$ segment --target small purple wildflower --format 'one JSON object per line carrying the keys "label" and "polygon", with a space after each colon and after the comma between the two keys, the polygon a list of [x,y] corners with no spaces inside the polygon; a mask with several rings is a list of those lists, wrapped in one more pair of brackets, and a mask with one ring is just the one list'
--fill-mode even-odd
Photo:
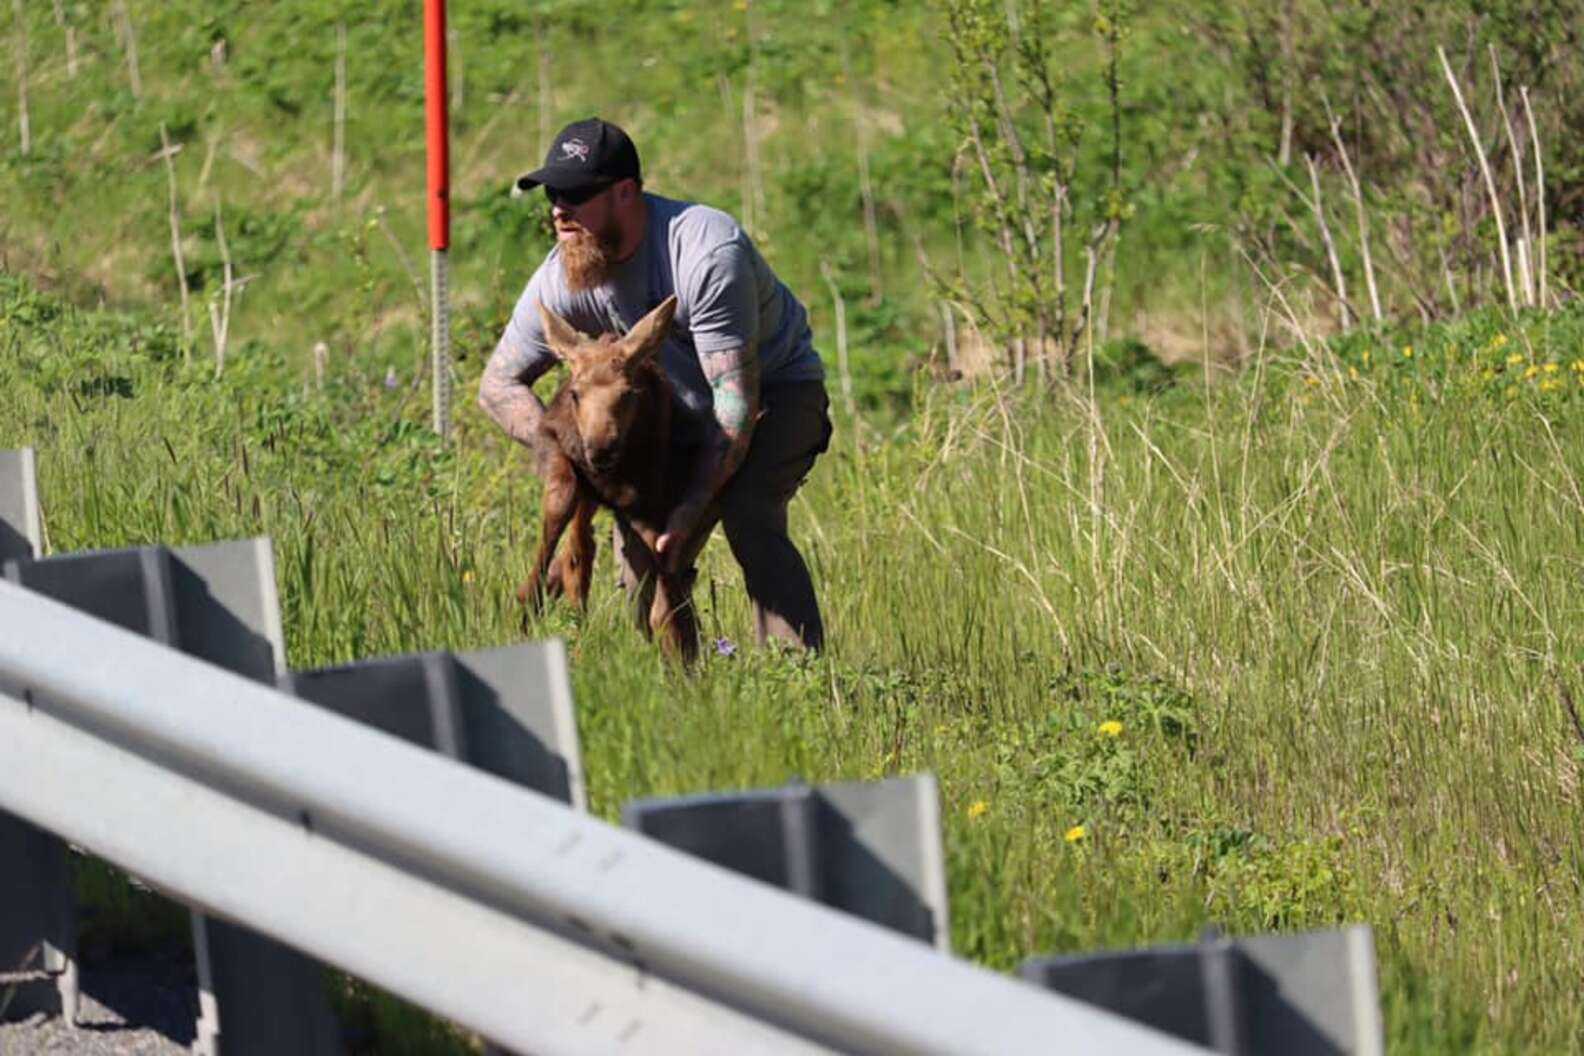
{"label": "small purple wildflower", "polygon": [[387,374],[384,379],[384,387],[388,390],[394,390],[398,385],[398,380],[396,372],[393,366],[388,368]]}
{"label": "small purple wildflower", "polygon": [[725,657],[730,657],[735,655],[737,651],[737,646],[729,637],[721,637],[716,639],[714,645],[717,655]]}

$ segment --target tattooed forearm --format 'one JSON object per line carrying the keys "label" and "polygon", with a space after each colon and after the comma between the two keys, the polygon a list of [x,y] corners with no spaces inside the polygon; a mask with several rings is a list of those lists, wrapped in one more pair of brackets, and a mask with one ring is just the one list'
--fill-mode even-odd
{"label": "tattooed forearm", "polygon": [[720,489],[737,469],[746,454],[759,413],[760,381],[758,356],[750,349],[745,348],[727,352],[701,356],[701,365],[712,390],[714,415],[721,434],[721,444],[718,450],[718,462],[709,480],[711,495]]}
{"label": "tattooed forearm", "polygon": [[527,360],[504,339],[488,363],[481,379],[478,400],[480,407],[517,442],[531,447],[533,436],[545,408],[531,388],[533,381],[544,372],[544,366]]}

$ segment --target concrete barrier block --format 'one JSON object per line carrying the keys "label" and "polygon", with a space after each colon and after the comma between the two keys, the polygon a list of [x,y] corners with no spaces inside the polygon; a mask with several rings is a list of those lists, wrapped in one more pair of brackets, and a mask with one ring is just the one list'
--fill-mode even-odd
{"label": "concrete barrier block", "polygon": [[931,775],[813,786],[795,784],[777,789],[639,800],[623,807],[623,824],[666,844],[744,874],[864,918],[948,951],[949,947],[948,907],[936,785]]}
{"label": "concrete barrier block", "polygon": [[435,652],[372,659],[310,671],[293,672],[281,678],[280,687],[305,700],[583,809],[586,805],[577,737],[563,649],[559,642],[525,644],[462,654]]}
{"label": "concrete barrier block", "polygon": [[1042,987],[1085,1001],[1221,1053],[1246,1054],[1278,1052],[1292,1056],[1381,1056],[1384,1046],[1376,983],[1372,934],[1367,926],[1355,926],[1333,931],[1227,939],[1212,935],[1202,943],[1073,956],[1033,958],[1023,963],[1018,974]]}

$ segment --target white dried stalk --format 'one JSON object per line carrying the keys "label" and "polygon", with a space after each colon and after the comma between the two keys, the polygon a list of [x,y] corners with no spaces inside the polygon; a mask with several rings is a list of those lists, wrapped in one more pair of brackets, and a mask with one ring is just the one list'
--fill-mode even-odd
{"label": "white dried stalk", "polygon": [[1332,140],[1337,149],[1353,195],[1362,262],[1373,318],[1378,322],[1384,318],[1373,266],[1367,216],[1362,196],[1362,189],[1341,136],[1338,122],[1326,99],[1325,106]]}
{"label": "white dried stalk", "polygon": [[821,260],[821,273],[830,290],[833,300],[836,327],[838,368],[844,405],[850,420],[856,418],[856,409],[849,366],[845,303],[831,266],[827,260]]}
{"label": "white dried stalk", "polygon": [[1545,187],[1542,154],[1535,120],[1530,102],[1527,85],[1520,88],[1520,95],[1524,106],[1527,122],[1530,132],[1535,163],[1535,178],[1538,230],[1538,300],[1542,307],[1548,307],[1547,274],[1547,248],[1545,206]]}
{"label": "white dried stalk", "polygon": [[214,205],[215,233],[223,264],[223,285],[221,291],[222,307],[218,307],[213,299],[209,304],[216,360],[216,379],[222,375],[226,359],[234,284],[232,261],[224,231],[220,197],[216,195]]}
{"label": "white dried stalk", "polygon": [[200,192],[206,188],[211,174],[220,139],[219,135],[210,135],[207,140],[205,156],[201,168],[197,183],[197,187]]}
{"label": "white dried stalk", "polygon": [[450,107],[452,112],[460,114],[464,105],[464,67],[459,32],[453,28],[446,32],[446,56],[447,76],[451,83],[451,92]]}
{"label": "white dried stalk", "polygon": [[546,45],[545,32],[537,14],[534,18],[534,31],[536,40],[538,93],[537,104],[539,132],[539,154],[541,158],[548,153],[552,142],[551,121],[553,109],[553,90],[549,50]]}
{"label": "white dried stalk", "polygon": [[52,0],[54,18],[58,28],[62,29],[65,39],[66,64],[68,79],[75,79],[77,72],[77,65],[76,44],[74,27],[68,23],[62,0]]}
{"label": "white dried stalk", "polygon": [[21,156],[26,156],[30,153],[31,139],[28,100],[28,81],[27,58],[28,41],[22,0],[13,0],[13,5],[17,30],[16,45],[17,60],[20,149]]}
{"label": "white dried stalk", "polygon": [[135,32],[125,0],[115,0],[113,12],[122,44],[125,49],[130,87],[134,99],[141,99],[142,89]]}
{"label": "white dried stalk", "polygon": [[335,75],[332,164],[332,200],[339,203],[344,189],[345,159],[345,128],[347,105],[346,63],[347,51],[347,35],[345,23],[337,24],[337,48],[334,71]]}
{"label": "white dried stalk", "polygon": [[184,358],[189,357],[192,343],[192,331],[189,306],[190,295],[181,244],[181,235],[176,176],[174,168],[173,156],[179,148],[173,148],[170,143],[166,126],[162,121],[160,125],[161,155],[165,164],[168,182],[169,220],[173,259],[177,274],[180,297],[181,324]]}
{"label": "white dried stalk", "polygon": [[1529,255],[1525,249],[1531,238],[1525,182],[1518,145],[1505,104],[1500,68],[1495,44],[1490,44],[1489,51],[1498,108],[1511,154],[1519,205],[1518,209],[1521,220],[1522,234],[1517,242],[1518,272],[1520,286],[1525,304],[1531,306],[1535,303],[1535,289],[1529,266]]}
{"label": "white dried stalk", "polygon": [[1322,193],[1317,169],[1312,155],[1306,154],[1305,159],[1310,176],[1313,190],[1313,197],[1310,203],[1330,262],[1338,301],[1340,322],[1344,329],[1349,325],[1351,313],[1346,291],[1345,278],[1330,230],[1324,214]]}
{"label": "white dried stalk", "polygon": [[757,220],[765,211],[763,183],[756,125],[757,100],[756,95],[756,60],[757,28],[752,0],[744,0],[744,14],[747,27],[748,59],[745,67],[742,112],[745,163],[748,198],[744,203],[744,229],[758,235]]}
{"label": "white dried stalk", "polygon": [[955,319],[954,313],[950,304],[944,300],[939,302],[939,307],[943,323],[943,335],[946,351],[948,367],[953,371],[959,371]]}
{"label": "white dried stalk", "polygon": [[1471,114],[1465,102],[1458,80],[1451,67],[1443,47],[1437,45],[1437,52],[1461,114],[1476,155],[1486,186],[1497,230],[1500,255],[1509,307],[1515,313],[1518,308],[1517,297],[1505,226],[1499,198],[1489,163]]}
{"label": "white dried stalk", "polygon": [[[861,102],[854,91],[852,105],[857,142],[857,159],[860,197],[868,258],[870,291],[869,302],[871,306],[878,304],[883,295],[877,216],[874,191],[870,167],[868,126],[866,116],[862,111]],[[849,85],[854,83],[844,46],[843,59]]]}

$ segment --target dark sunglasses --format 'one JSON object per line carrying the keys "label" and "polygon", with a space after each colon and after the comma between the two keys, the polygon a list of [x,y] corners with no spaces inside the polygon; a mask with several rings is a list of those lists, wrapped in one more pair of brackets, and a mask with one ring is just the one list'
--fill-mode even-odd
{"label": "dark sunglasses", "polygon": [[599,183],[572,190],[558,190],[546,185],[545,190],[546,196],[552,205],[580,206],[610,188],[614,183]]}

